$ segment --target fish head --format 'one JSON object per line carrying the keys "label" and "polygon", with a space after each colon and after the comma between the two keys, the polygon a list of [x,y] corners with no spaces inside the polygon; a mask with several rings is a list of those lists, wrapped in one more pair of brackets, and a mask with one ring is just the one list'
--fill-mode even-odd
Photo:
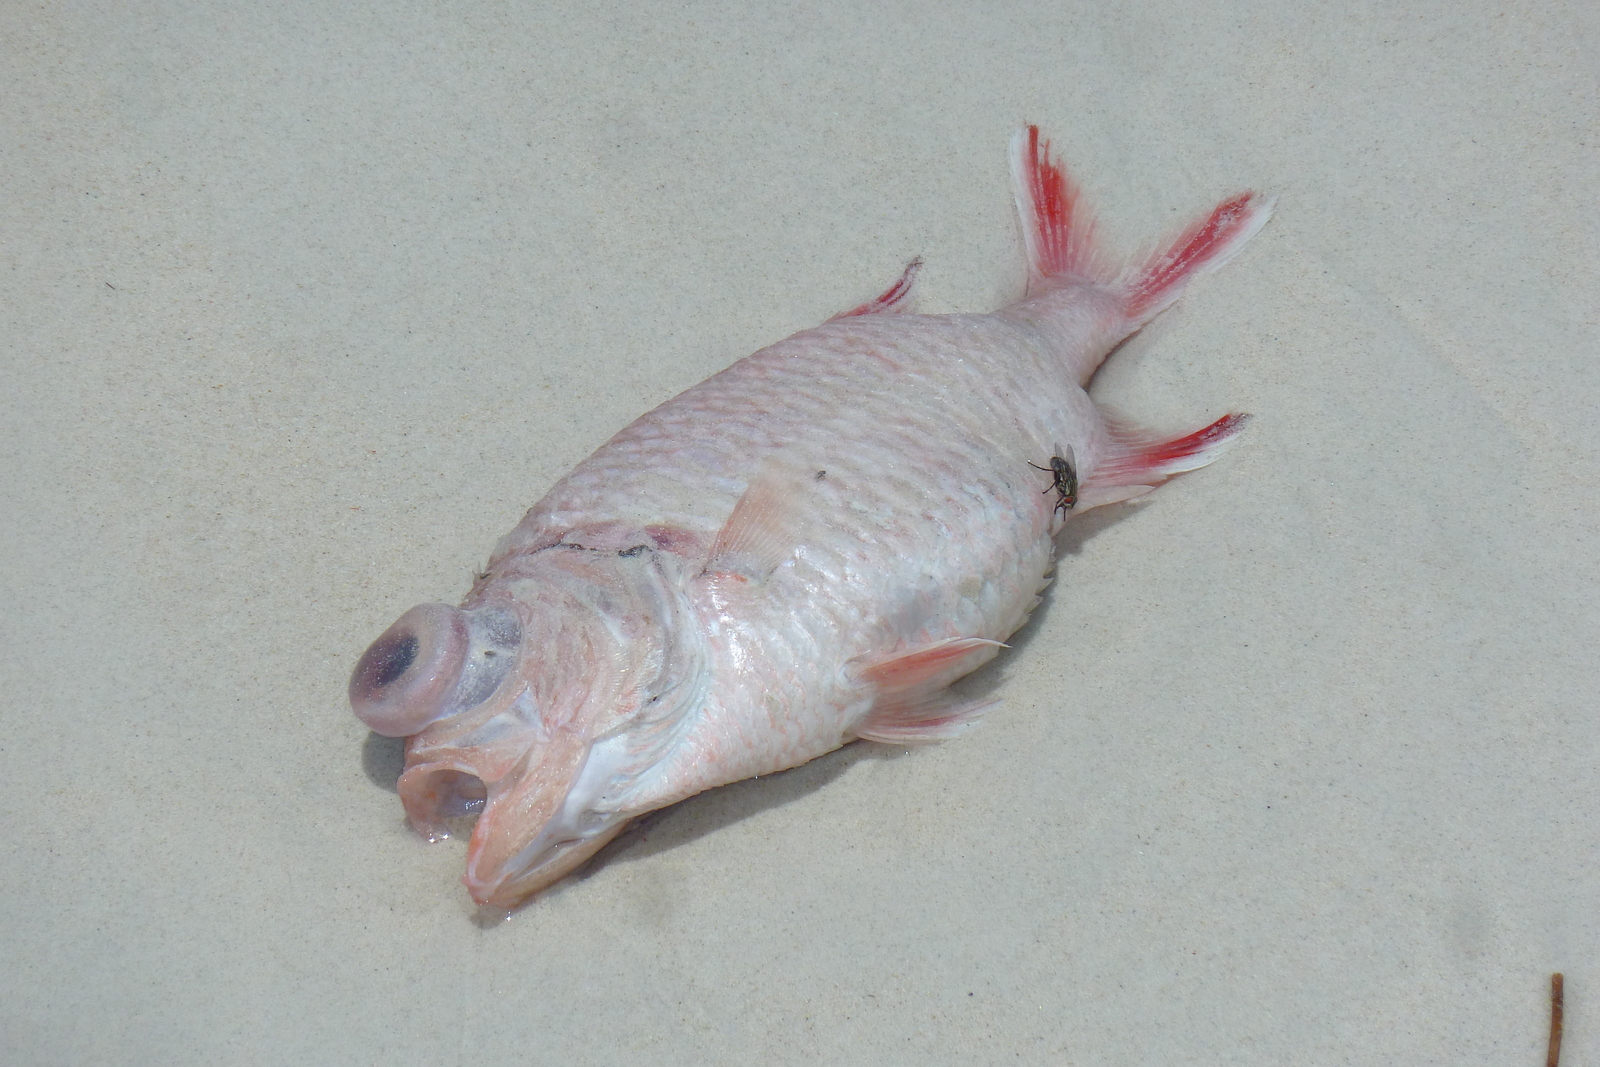
{"label": "fish head", "polygon": [[477,814],[468,849],[465,884],[477,903],[510,908],[569,873],[616,835],[636,813],[610,803],[624,790],[628,768],[638,764],[633,728],[672,683],[665,668],[669,611],[661,610],[659,582],[620,561],[595,574],[593,561],[563,553],[537,574],[478,591],[462,609],[430,603],[409,610],[365,652],[352,675],[349,692],[353,710],[374,732],[409,738],[398,790],[412,827],[432,840],[446,836],[453,817]]}

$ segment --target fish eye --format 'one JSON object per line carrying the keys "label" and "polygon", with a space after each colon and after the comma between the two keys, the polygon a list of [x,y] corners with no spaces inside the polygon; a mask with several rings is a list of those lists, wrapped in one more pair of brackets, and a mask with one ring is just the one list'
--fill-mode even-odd
{"label": "fish eye", "polygon": [[495,692],[513,666],[521,639],[521,624],[514,610],[499,604],[466,611],[441,604],[424,604],[409,610],[369,647],[357,664],[350,681],[349,695],[353,710],[372,730],[387,736],[410,736],[437,720],[481,704]]}
{"label": "fish eye", "polygon": [[407,633],[388,640],[381,639],[369,648],[356,669],[364,678],[366,685],[374,690],[386,687],[402,675],[412,664],[420,647],[420,642],[415,634]]}
{"label": "fish eye", "polygon": [[353,710],[373,730],[387,736],[408,736],[440,716],[453,692],[469,642],[465,617],[461,611],[443,604],[423,604],[405,613],[367,649],[357,664],[350,681],[349,695]]}

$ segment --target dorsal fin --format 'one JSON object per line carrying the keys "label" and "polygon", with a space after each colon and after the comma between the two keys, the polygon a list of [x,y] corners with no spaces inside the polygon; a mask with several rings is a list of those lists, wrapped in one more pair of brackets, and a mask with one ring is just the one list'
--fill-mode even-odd
{"label": "dorsal fin", "polygon": [[832,322],[851,317],[905,312],[910,310],[915,279],[922,266],[922,261],[919,256],[908,263],[898,280],[880,295],[869,301],[832,317],[827,321]]}

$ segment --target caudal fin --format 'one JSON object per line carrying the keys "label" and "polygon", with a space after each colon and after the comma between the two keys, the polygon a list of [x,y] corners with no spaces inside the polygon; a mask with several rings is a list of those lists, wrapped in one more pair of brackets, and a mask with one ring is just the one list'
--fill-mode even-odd
{"label": "caudal fin", "polygon": [[1107,283],[1114,280],[1117,272],[1099,249],[1095,236],[1096,222],[1081,193],[1058,160],[1050,158],[1049,141],[1041,139],[1037,125],[1020,128],[1012,137],[1010,151],[1014,193],[1023,232],[1030,270],[1027,295],[1032,296],[1049,287],[1051,278]]}
{"label": "caudal fin", "polygon": [[1248,191],[1228,199],[1181,233],[1165,247],[1141,262],[1120,271],[1098,246],[1092,212],[1059,160],[1051,157],[1049,142],[1041,138],[1036,125],[1019,129],[1011,140],[1011,161],[1015,196],[1023,229],[1030,270],[1027,296],[1039,295],[1055,278],[1120,287],[1126,300],[1126,314],[1135,330],[1175,301],[1193,275],[1216,270],[1233,257],[1270,218],[1274,200]]}
{"label": "caudal fin", "polygon": [[1177,300],[1189,280],[1196,274],[1214,271],[1232,259],[1270,218],[1275,200],[1247,190],[1221,203],[1207,216],[1190,225],[1169,246],[1129,269],[1124,278],[1128,317],[1137,325],[1143,325]]}

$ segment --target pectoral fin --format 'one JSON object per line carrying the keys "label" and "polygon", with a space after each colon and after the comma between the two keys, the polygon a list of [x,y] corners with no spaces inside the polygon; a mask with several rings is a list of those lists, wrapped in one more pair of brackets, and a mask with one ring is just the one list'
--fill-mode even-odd
{"label": "pectoral fin", "polygon": [[894,744],[928,743],[952,738],[966,731],[994,701],[964,701],[949,693],[947,685],[991,659],[1003,643],[983,638],[955,638],[884,656],[862,657],[852,660],[848,670],[861,682],[877,687],[875,704],[853,732],[860,738]]}
{"label": "pectoral fin", "polygon": [[757,581],[763,580],[793,556],[805,534],[808,479],[817,473],[796,470],[777,460],[768,459],[753,478],[714,540],[705,571],[708,576],[729,576]]}

